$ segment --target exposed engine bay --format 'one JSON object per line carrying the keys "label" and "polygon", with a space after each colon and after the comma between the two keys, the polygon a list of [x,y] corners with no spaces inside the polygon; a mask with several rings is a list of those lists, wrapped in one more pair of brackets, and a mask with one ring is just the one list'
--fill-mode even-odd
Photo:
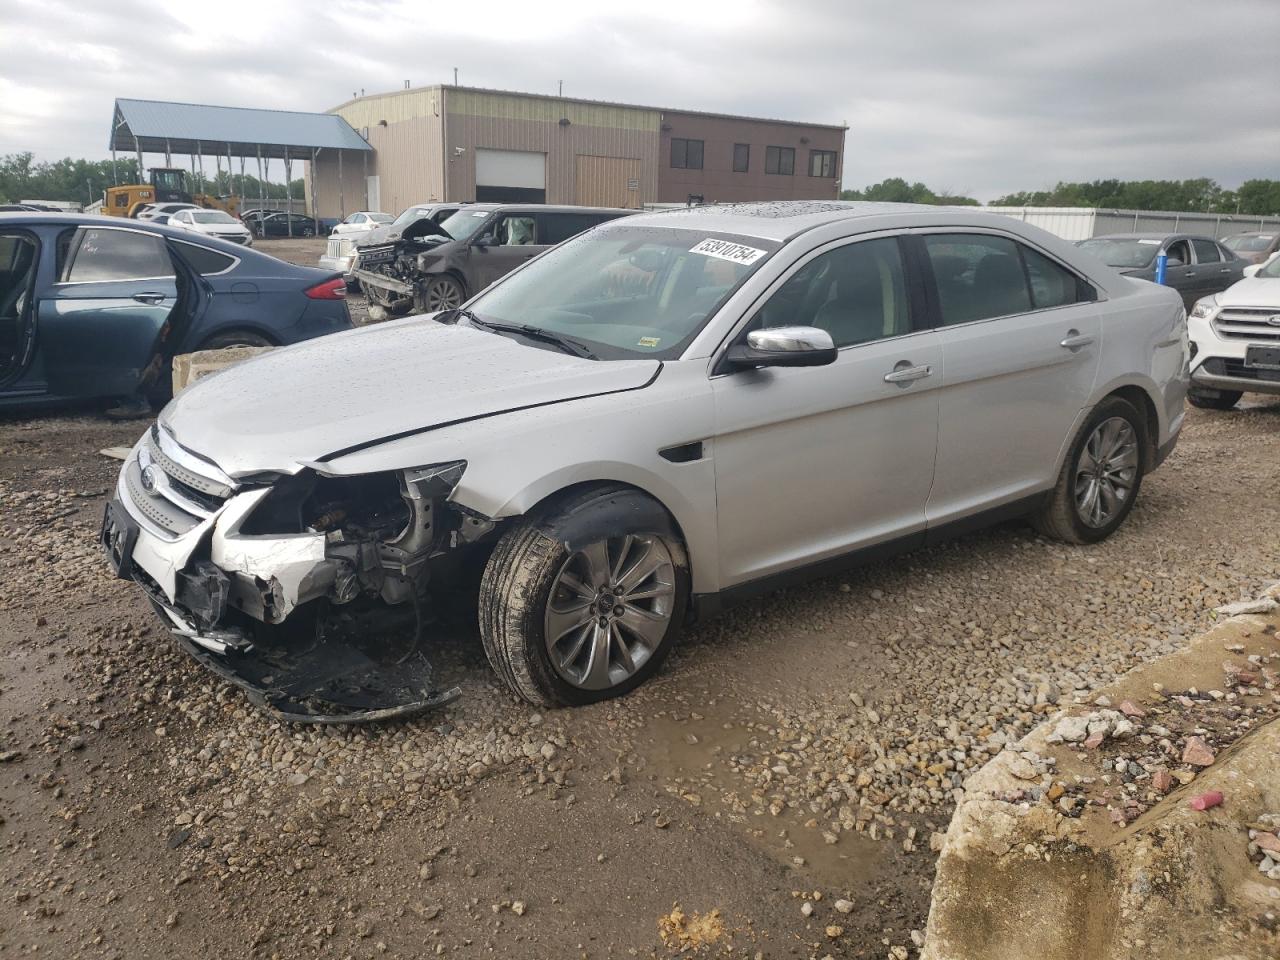
{"label": "exposed engine bay", "polygon": [[419,287],[436,258],[429,255],[432,249],[454,239],[435,222],[425,218],[407,226],[398,236],[386,242],[358,245],[355,270],[365,273],[360,279],[371,308],[378,307],[388,315],[402,315],[422,306]]}

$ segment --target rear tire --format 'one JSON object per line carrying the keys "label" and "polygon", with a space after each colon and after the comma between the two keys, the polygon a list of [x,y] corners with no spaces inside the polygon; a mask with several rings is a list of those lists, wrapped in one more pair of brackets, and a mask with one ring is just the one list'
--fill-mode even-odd
{"label": "rear tire", "polygon": [[1194,387],[1188,394],[1188,401],[1195,408],[1223,411],[1233,409],[1243,396],[1243,391],[1215,390],[1206,390]]}
{"label": "rear tire", "polygon": [[1149,444],[1145,419],[1133,405],[1118,397],[1109,397],[1096,406],[1073,439],[1057,482],[1044,506],[1032,518],[1033,525],[1044,535],[1072,544],[1096,543],[1107,538],[1122,524],[1134,505],[1149,463]]}
{"label": "rear tire", "polygon": [[205,350],[222,349],[236,347],[265,347],[276,346],[272,341],[254,332],[233,330],[217,334],[207,339],[198,349]]}
{"label": "rear tire", "polygon": [[[479,622],[484,649],[494,670],[517,695],[537,706],[576,706],[600,701],[628,693],[656,672],[679,634],[689,597],[688,564],[683,544],[666,511],[648,496],[628,488],[607,484],[572,495],[534,516],[520,520],[499,540],[485,568],[480,587]],[[591,570],[600,570],[600,586],[595,585]]]}

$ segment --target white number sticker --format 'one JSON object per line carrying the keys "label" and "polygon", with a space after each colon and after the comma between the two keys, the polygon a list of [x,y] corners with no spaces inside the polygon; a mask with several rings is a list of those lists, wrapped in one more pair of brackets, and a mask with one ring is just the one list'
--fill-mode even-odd
{"label": "white number sticker", "polygon": [[723,240],[709,238],[700,242],[690,249],[690,252],[746,265],[753,263],[766,254],[766,251]]}

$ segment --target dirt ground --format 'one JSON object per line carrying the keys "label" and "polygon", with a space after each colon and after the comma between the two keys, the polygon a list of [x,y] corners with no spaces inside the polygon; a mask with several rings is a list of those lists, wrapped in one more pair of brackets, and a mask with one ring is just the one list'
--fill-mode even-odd
{"label": "dirt ground", "polygon": [[1082,550],[1048,542],[1016,523],[851,573],[770,595],[689,632],[660,675],[627,699],[580,710],[535,713],[496,684],[469,623],[443,632],[436,649],[444,678],[464,691],[455,705],[412,721],[358,729],[282,727],[178,653],[133,585],[110,579],[94,544],[103,505],[120,465],[97,451],[136,439],[142,424],[111,425],[90,408],[0,420],[0,860],[0,956],[151,957],[257,956],[668,957],[682,950],[708,956],[881,958],[914,945],[925,925],[934,860],[929,837],[944,828],[965,774],[1035,725],[1057,703],[1082,698],[1143,659],[1174,649],[1212,620],[1212,609],[1280,577],[1280,402],[1264,401],[1224,415],[1193,411],[1177,452],[1145,485],[1131,521],[1107,543]]}
{"label": "dirt ground", "polygon": [[[314,238],[261,238],[255,241],[254,249],[299,265],[316,267],[319,257],[324,255],[327,243],[327,237]],[[357,290],[351,290],[348,296],[348,304],[354,323],[359,326],[368,322],[365,296]]]}

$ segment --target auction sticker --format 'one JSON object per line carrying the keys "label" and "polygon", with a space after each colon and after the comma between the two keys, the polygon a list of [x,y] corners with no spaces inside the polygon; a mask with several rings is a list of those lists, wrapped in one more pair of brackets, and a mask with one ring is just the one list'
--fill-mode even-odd
{"label": "auction sticker", "polygon": [[758,249],[728,241],[708,238],[691,247],[690,252],[741,264],[751,264],[766,254],[765,250]]}

